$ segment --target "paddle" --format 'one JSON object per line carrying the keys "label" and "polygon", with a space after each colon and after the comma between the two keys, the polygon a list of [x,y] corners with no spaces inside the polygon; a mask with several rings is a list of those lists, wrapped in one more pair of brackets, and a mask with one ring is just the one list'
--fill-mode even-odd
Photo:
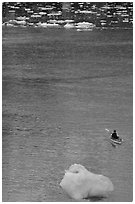
{"label": "paddle", "polygon": [[108,129],[107,128],[105,129],[109,134],[113,133]]}
{"label": "paddle", "polygon": [[110,130],[106,128],[104,129],[108,132],[110,132]]}

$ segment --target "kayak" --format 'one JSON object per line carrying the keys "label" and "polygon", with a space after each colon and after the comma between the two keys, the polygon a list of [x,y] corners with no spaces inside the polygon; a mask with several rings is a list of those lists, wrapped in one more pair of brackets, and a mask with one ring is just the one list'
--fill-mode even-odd
{"label": "kayak", "polygon": [[117,145],[115,144],[120,144],[118,145],[122,144],[123,140],[122,138],[116,139],[114,139],[111,137],[112,135],[111,131],[109,129],[105,129],[110,135],[110,139],[112,144],[115,146]]}
{"label": "kayak", "polygon": [[113,138],[109,139],[114,143],[118,144],[122,144],[123,140],[124,139],[119,138],[121,139],[111,139]]}

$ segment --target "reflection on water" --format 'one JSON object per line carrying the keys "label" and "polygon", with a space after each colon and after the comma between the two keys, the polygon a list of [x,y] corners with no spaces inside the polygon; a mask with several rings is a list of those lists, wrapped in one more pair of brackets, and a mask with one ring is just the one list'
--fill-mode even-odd
{"label": "reflection on water", "polygon": [[[39,36],[35,39],[35,34],[33,30],[21,30],[20,40],[14,41],[14,37],[6,30],[4,34],[7,36],[8,40],[3,46],[3,144],[3,201],[62,201],[73,201],[64,193],[59,184],[64,174],[65,169],[68,169],[71,164],[77,163],[81,164],[91,171],[108,176],[112,181],[114,185],[114,192],[107,198],[102,199],[97,201],[114,202],[127,202],[132,200],[132,38],[131,31],[126,31],[128,35],[124,34],[119,31],[107,31],[91,33],[78,33],[66,31],[62,33],[58,30],[53,33],[49,31],[40,31]],[[110,144],[105,128],[118,130],[119,134],[123,137],[124,141],[122,145],[115,148]],[[27,38],[21,38],[21,35],[27,35],[32,40],[28,43]],[[19,31],[12,31],[14,33]],[[45,37],[47,35],[47,42]],[[104,41],[105,36],[106,44]],[[55,46],[52,45],[56,42]]]}

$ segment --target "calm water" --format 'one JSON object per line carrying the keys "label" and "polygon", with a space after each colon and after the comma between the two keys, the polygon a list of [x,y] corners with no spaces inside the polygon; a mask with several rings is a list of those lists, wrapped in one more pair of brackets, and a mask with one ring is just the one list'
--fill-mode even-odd
{"label": "calm water", "polygon": [[[132,110],[132,30],[108,30],[88,32],[78,32],[74,30],[54,29],[3,28],[3,138],[3,201],[58,201],[74,201],[65,194],[59,185],[65,171],[71,164],[78,163],[84,165],[88,170],[108,176],[112,181],[114,185],[114,192],[107,198],[99,201],[103,202],[128,202],[132,201],[132,140],[133,135]],[[123,138],[124,142],[121,146],[113,147],[109,140],[109,136],[106,132],[105,127],[111,130],[116,129]]]}

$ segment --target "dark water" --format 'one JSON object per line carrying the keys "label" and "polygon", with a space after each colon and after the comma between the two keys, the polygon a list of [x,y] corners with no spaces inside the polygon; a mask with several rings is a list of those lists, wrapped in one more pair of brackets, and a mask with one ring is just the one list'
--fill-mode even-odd
{"label": "dark water", "polygon": [[[132,30],[110,30],[87,32],[78,32],[74,30],[54,29],[3,28],[3,138],[3,201],[58,201],[74,201],[67,196],[60,187],[59,184],[64,174],[64,170],[68,168],[71,164],[79,163],[85,166],[88,170],[108,176],[112,181],[114,185],[114,192],[107,198],[99,200],[105,202],[128,202],[132,201],[132,176],[133,172],[132,165],[132,130],[133,126],[132,115],[132,68],[133,64],[132,59]],[[123,145],[115,147],[111,145],[108,134],[106,133],[105,128],[112,130],[115,128],[124,139]]]}

